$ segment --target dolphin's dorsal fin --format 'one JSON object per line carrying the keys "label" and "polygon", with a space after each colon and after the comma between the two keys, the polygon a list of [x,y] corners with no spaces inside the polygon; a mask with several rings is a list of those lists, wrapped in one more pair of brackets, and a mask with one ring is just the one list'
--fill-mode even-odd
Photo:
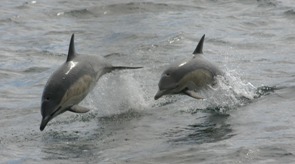
{"label": "dolphin's dorsal fin", "polygon": [[68,54],[66,62],[70,61],[76,56],[74,42],[74,34],[72,34],[69,46]]}
{"label": "dolphin's dorsal fin", "polygon": [[198,54],[202,54],[203,52],[203,44],[205,36],[205,33],[200,40],[196,48],[193,53],[194,55]]}

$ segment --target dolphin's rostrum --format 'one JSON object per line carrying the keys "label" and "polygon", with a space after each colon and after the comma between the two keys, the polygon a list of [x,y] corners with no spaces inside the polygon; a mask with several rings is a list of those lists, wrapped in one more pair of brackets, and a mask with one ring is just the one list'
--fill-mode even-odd
{"label": "dolphin's rostrum", "polygon": [[164,95],[173,94],[185,94],[191,97],[198,99],[203,99],[201,96],[197,95],[196,91],[205,88],[210,85],[212,85],[215,81],[215,76],[224,74],[219,69],[219,68],[214,65],[205,59],[204,59],[202,55],[203,51],[203,44],[205,36],[204,34],[193,53],[194,57],[192,59],[172,64],[162,73],[161,78],[158,84],[159,89],[154,98],[156,100]]}
{"label": "dolphin's rostrum", "polygon": [[99,78],[103,75],[117,69],[137,69],[143,67],[113,66],[109,63],[102,57],[87,55],[80,55],[75,52],[74,41],[74,34],[73,34],[70,42],[67,59],[65,63],[60,66],[51,76],[47,82],[43,92],[41,103],[41,111],[42,119],[40,127],[40,130],[43,131],[49,121],[58,115],[67,111],[78,113],[85,113],[89,111],[89,109],[78,105],[94,87]]}

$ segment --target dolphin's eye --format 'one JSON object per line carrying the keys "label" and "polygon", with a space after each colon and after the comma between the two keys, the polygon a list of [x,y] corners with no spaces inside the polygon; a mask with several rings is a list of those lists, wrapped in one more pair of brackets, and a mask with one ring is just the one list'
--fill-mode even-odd
{"label": "dolphin's eye", "polygon": [[51,97],[46,97],[46,101],[47,99],[49,102],[50,98]]}
{"label": "dolphin's eye", "polygon": [[169,78],[170,74],[171,73],[166,73],[166,77],[167,75]]}

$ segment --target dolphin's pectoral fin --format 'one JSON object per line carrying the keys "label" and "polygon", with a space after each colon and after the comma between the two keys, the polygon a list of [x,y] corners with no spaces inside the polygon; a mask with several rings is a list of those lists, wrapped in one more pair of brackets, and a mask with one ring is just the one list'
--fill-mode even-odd
{"label": "dolphin's pectoral fin", "polygon": [[198,96],[196,92],[191,90],[185,90],[183,93],[193,98],[198,99],[205,99],[203,98],[204,97]]}
{"label": "dolphin's pectoral fin", "polygon": [[90,109],[88,109],[88,108],[76,105],[75,105],[71,107],[67,110],[75,113],[86,113],[90,111]]}

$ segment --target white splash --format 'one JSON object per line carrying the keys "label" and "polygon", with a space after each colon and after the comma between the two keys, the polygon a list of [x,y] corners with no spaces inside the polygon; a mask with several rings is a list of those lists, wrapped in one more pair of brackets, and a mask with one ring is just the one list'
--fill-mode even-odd
{"label": "white splash", "polygon": [[227,70],[224,76],[221,76],[217,77],[217,85],[210,89],[203,92],[206,94],[207,99],[206,100],[208,109],[209,108],[214,108],[218,107],[220,110],[220,112],[226,112],[226,110],[235,108],[239,106],[241,106],[248,102],[250,100],[254,99],[255,95],[256,87],[251,84],[250,82],[246,82],[244,81],[239,77],[237,72],[233,71]]}
{"label": "white splash", "polygon": [[144,94],[138,82],[134,79],[133,74],[121,71],[119,72],[115,72],[111,74],[106,74],[98,81],[97,85],[91,93],[81,104],[88,107],[93,111],[98,112],[98,117],[109,115],[118,114],[126,112],[130,110],[130,109],[135,110],[140,110],[144,109],[147,105],[144,98]]}

